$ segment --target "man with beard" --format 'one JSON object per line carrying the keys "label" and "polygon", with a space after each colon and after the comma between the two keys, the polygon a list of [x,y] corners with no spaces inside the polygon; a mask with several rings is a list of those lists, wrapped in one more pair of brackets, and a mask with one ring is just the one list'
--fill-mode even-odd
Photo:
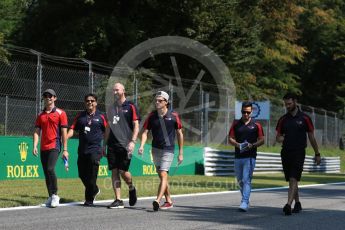
{"label": "man with beard", "polygon": [[115,102],[107,111],[108,123],[109,124],[106,133],[105,142],[108,146],[107,152],[108,166],[112,173],[112,183],[115,195],[115,201],[107,207],[111,209],[116,208],[124,208],[124,204],[121,198],[121,182],[120,175],[128,186],[129,190],[129,206],[135,206],[137,199],[136,190],[132,182],[132,177],[129,170],[131,159],[139,131],[139,115],[136,106],[125,98],[125,87],[120,83],[115,83],[113,87],[113,91]]}
{"label": "man with beard", "polygon": [[46,182],[46,184],[49,196],[45,204],[48,207],[56,208],[59,204],[60,198],[57,193],[58,189],[57,184],[57,179],[55,171],[55,166],[62,146],[63,148],[63,158],[68,159],[67,140],[67,130],[68,124],[66,112],[54,106],[57,99],[56,92],[52,89],[48,89],[43,92],[44,109],[37,117],[35,124],[35,130],[33,136],[33,152],[34,156],[38,156],[38,149],[37,147],[40,135],[41,136],[40,147],[41,152],[40,156]]}
{"label": "man with beard", "polygon": [[[285,179],[289,182],[288,199],[287,204],[284,206],[283,211],[286,215],[291,215],[291,213],[298,213],[303,209],[299,200],[298,183],[300,180],[303,168],[305,157],[305,149],[307,146],[307,135],[315,153],[315,163],[319,166],[321,159],[317,143],[314,136],[314,127],[312,121],[308,115],[301,111],[297,105],[297,96],[288,92],[283,98],[287,113],[281,117],[278,121],[276,128],[277,133],[276,138],[277,142],[282,143],[281,157]],[[295,199],[295,205],[292,211],[291,209],[291,205]]]}
{"label": "man with beard", "polygon": [[74,131],[78,131],[79,135],[78,158],[77,164],[78,166],[78,174],[85,187],[85,199],[84,206],[93,206],[94,201],[96,196],[101,192],[97,184],[97,177],[99,168],[100,160],[102,156],[103,149],[102,148],[102,142],[107,125],[105,117],[97,108],[97,96],[91,93],[84,96],[85,107],[85,111],[79,113],[75,118],[73,123],[68,132],[68,138],[73,137]]}

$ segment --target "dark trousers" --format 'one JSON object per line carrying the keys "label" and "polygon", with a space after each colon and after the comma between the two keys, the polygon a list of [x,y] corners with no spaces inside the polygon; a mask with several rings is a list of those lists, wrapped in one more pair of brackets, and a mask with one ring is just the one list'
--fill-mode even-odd
{"label": "dark trousers", "polygon": [[52,196],[53,194],[57,194],[57,189],[58,191],[57,184],[57,179],[55,171],[55,167],[59,154],[59,150],[57,149],[52,149],[45,151],[41,151],[40,157],[45,177],[46,185],[48,192],[49,196]]}
{"label": "dark trousers", "polygon": [[85,200],[88,201],[93,201],[95,195],[98,191],[98,187],[96,183],[99,167],[101,155],[99,154],[79,154],[77,163],[78,165],[78,170],[79,176],[85,187]]}

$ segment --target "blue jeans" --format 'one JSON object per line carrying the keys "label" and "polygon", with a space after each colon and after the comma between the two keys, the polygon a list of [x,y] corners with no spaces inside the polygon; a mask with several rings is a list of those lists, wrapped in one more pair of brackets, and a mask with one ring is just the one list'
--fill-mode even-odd
{"label": "blue jeans", "polygon": [[256,159],[252,158],[237,158],[239,159],[235,159],[235,173],[240,189],[242,197],[242,198],[241,202],[245,202],[249,204],[250,195],[251,191],[251,183],[253,172],[255,167]]}

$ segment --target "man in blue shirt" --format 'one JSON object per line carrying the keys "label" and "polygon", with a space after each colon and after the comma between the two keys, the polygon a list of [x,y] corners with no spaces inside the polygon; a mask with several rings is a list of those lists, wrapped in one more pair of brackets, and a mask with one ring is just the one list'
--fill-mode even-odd
{"label": "man in blue shirt", "polygon": [[[168,172],[174,157],[175,135],[177,132],[179,150],[178,163],[181,164],[183,160],[183,141],[182,124],[178,114],[176,112],[168,110],[169,96],[165,91],[159,91],[155,97],[155,101],[156,111],[151,112],[145,122],[143,127],[144,129],[141,140],[141,144],[138,151],[141,156],[144,150],[144,145],[147,139],[148,130],[150,130],[152,134],[152,155],[155,166],[160,179],[160,182],[156,200],[153,203],[153,210],[158,212],[158,209],[169,209],[173,207],[173,204],[170,195],[168,180]],[[166,201],[161,207],[160,202],[163,196],[164,194]]]}
{"label": "man in blue shirt", "polygon": [[260,123],[251,118],[252,110],[252,102],[243,102],[241,112],[242,116],[240,120],[235,120],[232,124],[229,134],[229,142],[235,146],[235,173],[239,184],[242,197],[241,203],[239,209],[245,212],[249,209],[249,202],[251,190],[251,181],[255,166],[257,153],[257,147],[264,143],[264,135],[262,127]]}
{"label": "man in blue shirt", "polygon": [[78,131],[79,135],[78,158],[77,165],[78,163],[78,170],[79,176],[85,187],[85,206],[92,206],[96,196],[100,193],[100,190],[96,184],[100,161],[103,151],[102,146],[102,142],[107,123],[104,115],[97,110],[97,96],[93,94],[87,94],[84,98],[86,110],[80,113],[75,117],[74,121],[67,134],[68,138],[73,137],[74,131]]}

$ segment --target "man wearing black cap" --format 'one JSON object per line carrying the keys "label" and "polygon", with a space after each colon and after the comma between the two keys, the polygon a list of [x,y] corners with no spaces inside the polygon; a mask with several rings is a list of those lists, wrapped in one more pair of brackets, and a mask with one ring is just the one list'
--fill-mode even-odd
{"label": "man wearing black cap", "polygon": [[40,147],[41,154],[40,155],[42,165],[46,181],[47,190],[48,190],[49,197],[45,204],[48,207],[54,208],[58,206],[60,198],[57,194],[58,189],[57,186],[57,180],[55,172],[55,167],[59,154],[63,146],[63,158],[68,159],[67,142],[67,130],[68,124],[66,112],[54,106],[57,99],[56,92],[52,89],[48,89],[43,92],[44,109],[37,117],[35,124],[35,130],[33,136],[33,152],[34,156],[38,156],[38,149],[37,147],[40,135],[41,136]]}

